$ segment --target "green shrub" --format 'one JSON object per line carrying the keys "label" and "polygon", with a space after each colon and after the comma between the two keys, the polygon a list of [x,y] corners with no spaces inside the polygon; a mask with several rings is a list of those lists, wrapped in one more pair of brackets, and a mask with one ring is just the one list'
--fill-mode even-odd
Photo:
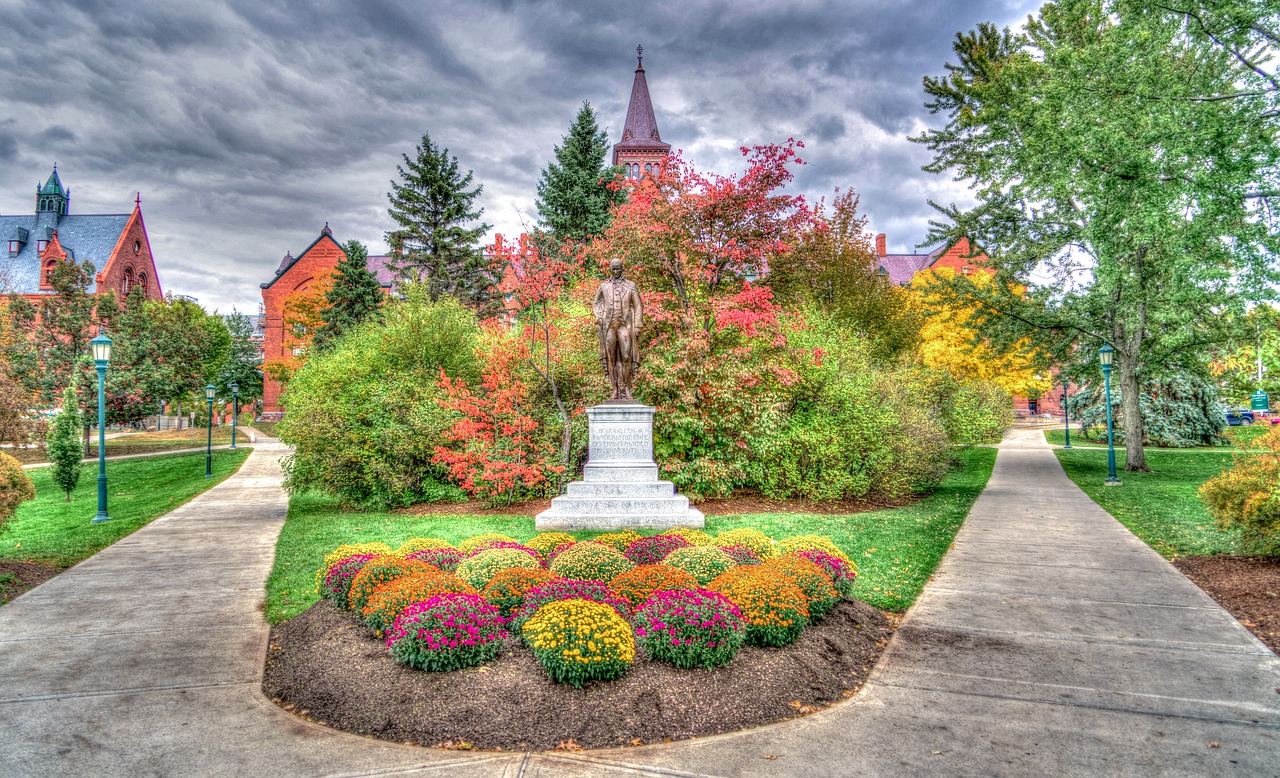
{"label": "green shrub", "polygon": [[735,566],[734,560],[722,550],[712,547],[691,546],[674,550],[664,558],[663,563],[671,567],[688,573],[697,581],[700,586],[704,586],[731,568]]}
{"label": "green shrub", "polygon": [[65,494],[66,499],[69,503],[71,493],[75,488],[80,477],[83,449],[80,437],[84,426],[74,389],[69,387],[64,391],[62,409],[55,417],[50,429],[47,445],[47,454],[52,466],[51,476],[54,482]]}
{"label": "green shrub", "polygon": [[35,498],[35,489],[30,479],[22,469],[21,463],[7,453],[0,453],[0,532],[2,532],[9,521],[14,515],[19,504]]}
{"label": "green shrub", "polygon": [[448,483],[444,469],[431,460],[456,415],[436,402],[442,394],[436,385],[441,371],[474,382],[476,375],[473,353],[479,330],[472,314],[448,296],[432,304],[420,290],[410,289],[407,299],[388,306],[383,323],[361,325],[324,353],[313,355],[291,379],[283,401],[288,412],[278,429],[281,438],[295,448],[286,461],[286,486],[292,493],[314,489],[338,498],[346,506],[381,508],[426,501],[461,500],[464,493]]}
{"label": "green shrub", "polygon": [[1202,500],[1223,529],[1240,529],[1245,541],[1252,549],[1265,554],[1280,554],[1280,428],[1276,428],[1257,441],[1258,449],[1237,455],[1231,467],[1202,485],[1199,492]]}
{"label": "green shrub", "polygon": [[943,425],[952,442],[969,444],[997,443],[1003,438],[1004,432],[1012,426],[1014,419],[1012,396],[1004,389],[991,381],[971,380],[957,383],[944,408]]}
{"label": "green shrub", "polygon": [[507,548],[497,548],[483,551],[460,562],[455,572],[457,576],[479,590],[483,590],[497,574],[503,570],[514,568],[542,569],[535,558],[523,550]]}
{"label": "green shrub", "polygon": [[619,575],[631,569],[635,566],[624,554],[614,548],[590,541],[573,544],[556,556],[549,569],[563,578],[579,580],[592,580],[609,582]]}

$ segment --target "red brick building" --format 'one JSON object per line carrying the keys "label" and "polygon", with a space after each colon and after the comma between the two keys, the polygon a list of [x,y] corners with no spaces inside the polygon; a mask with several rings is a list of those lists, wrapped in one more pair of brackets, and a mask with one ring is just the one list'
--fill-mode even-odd
{"label": "red brick building", "polygon": [[621,141],[613,147],[612,165],[625,167],[627,177],[637,179],[654,170],[670,153],[671,145],[661,141],[642,63],[642,47],[637,46],[638,61]]}

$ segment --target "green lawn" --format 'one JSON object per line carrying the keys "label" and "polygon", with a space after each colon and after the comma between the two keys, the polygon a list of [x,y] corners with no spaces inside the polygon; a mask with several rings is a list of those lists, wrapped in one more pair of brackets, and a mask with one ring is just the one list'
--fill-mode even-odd
{"label": "green lawn", "polygon": [[50,469],[43,468],[26,471],[36,487],[37,498],[19,506],[16,517],[0,537],[0,558],[51,563],[60,568],[69,567],[117,541],[161,515],[185,503],[237,471],[251,450],[213,451],[213,478],[205,478],[205,458],[203,454],[192,454],[149,457],[108,463],[108,511],[113,521],[90,524],[97,511],[97,465],[84,465],[70,503],[52,482]]}
{"label": "green lawn", "polygon": [[[1148,448],[1146,452],[1150,473],[1119,473],[1123,484],[1115,487],[1103,486],[1107,468],[1105,451],[1096,449],[1060,450],[1055,452],[1067,473],[1088,495],[1154,549],[1166,557],[1234,553],[1241,553],[1238,534],[1220,530],[1197,495],[1199,486],[1233,463],[1233,453],[1208,449],[1169,451]],[[1123,452],[1117,452],[1117,465],[1123,468]]]}
{"label": "green lawn", "polygon": [[[708,531],[713,533],[741,526],[752,526],[776,538],[799,534],[827,534],[859,563],[856,596],[879,608],[900,611],[911,605],[946,551],[972,505],[990,477],[997,450],[990,448],[970,448],[957,451],[957,467],[934,493],[906,507],[850,515],[760,514],[707,518]],[[395,547],[412,537],[436,537],[452,542],[484,532],[503,532],[524,541],[536,534],[532,517],[491,516],[409,516],[386,513],[343,511],[329,498],[313,494],[294,496],[277,545],[275,563],[267,584],[266,616],[272,624],[293,617],[318,601],[314,575],[325,554],[343,543],[380,540]],[[577,537],[590,537],[593,533],[581,532]]]}

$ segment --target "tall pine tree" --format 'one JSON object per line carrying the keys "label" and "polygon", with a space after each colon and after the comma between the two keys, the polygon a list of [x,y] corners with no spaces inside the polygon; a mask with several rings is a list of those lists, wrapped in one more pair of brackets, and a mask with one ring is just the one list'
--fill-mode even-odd
{"label": "tall pine tree", "polygon": [[477,221],[485,210],[474,203],[483,190],[480,184],[471,189],[473,174],[469,169],[464,176],[459,172],[457,159],[431,141],[425,133],[413,159],[403,154],[404,166],[396,166],[401,182],[391,181],[389,214],[399,228],[386,233],[394,257],[387,265],[404,281],[425,283],[433,301],[446,293],[477,309],[486,309],[491,302],[493,278],[479,248],[479,239],[492,225]]}
{"label": "tall pine tree", "polygon": [[622,188],[608,186],[621,171],[620,167],[605,166],[604,160],[608,149],[607,135],[597,124],[596,114],[585,100],[561,146],[554,147],[555,158],[543,171],[537,186],[537,207],[542,224],[558,239],[581,240],[603,233],[610,223],[610,207],[626,198]]}
{"label": "tall pine tree", "polygon": [[313,344],[316,351],[323,351],[338,341],[340,337],[364,321],[379,318],[385,297],[376,276],[367,269],[367,248],[358,241],[353,240],[344,245],[345,258],[337,265],[333,283],[326,295],[327,306],[321,313],[322,325],[316,333]]}

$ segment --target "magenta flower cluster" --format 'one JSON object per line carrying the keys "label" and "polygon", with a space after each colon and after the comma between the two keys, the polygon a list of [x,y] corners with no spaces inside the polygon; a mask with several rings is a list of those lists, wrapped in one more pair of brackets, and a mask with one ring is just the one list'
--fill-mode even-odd
{"label": "magenta flower cluster", "polygon": [[510,621],[510,629],[513,634],[520,635],[525,622],[532,617],[542,607],[551,602],[574,599],[582,599],[610,606],[625,620],[629,623],[633,620],[629,603],[600,580],[555,579],[525,593],[524,604],[516,610]]}
{"label": "magenta flower cluster", "polygon": [[731,558],[737,566],[754,565],[759,565],[762,561],[757,554],[744,544],[735,544],[727,546],[720,546],[719,549]]}
{"label": "magenta flower cluster", "polygon": [[701,589],[657,591],[636,612],[635,636],[651,658],[669,662],[681,668],[712,668],[726,664],[735,656],[746,636],[747,623],[739,608],[721,594]]}
{"label": "magenta flower cluster", "polygon": [[571,542],[557,545],[555,548],[546,555],[546,566],[549,567],[551,563],[553,563],[557,556],[576,544]]}
{"label": "magenta flower cluster", "polygon": [[495,540],[497,541],[489,541],[480,545],[470,553],[466,557],[473,557],[487,550],[500,549],[516,549],[528,553],[544,568],[548,567],[548,561],[536,550],[515,542]]}
{"label": "magenta flower cluster", "polygon": [[392,656],[405,665],[422,670],[443,672],[481,664],[494,658],[500,651],[504,634],[504,621],[498,609],[477,594],[443,594],[409,606],[400,613],[387,635],[386,644]]}
{"label": "magenta flower cluster", "polygon": [[823,551],[816,549],[802,549],[791,553],[797,556],[807,559],[820,567],[832,581],[832,585],[839,594],[846,598],[852,598],[856,572],[845,560]]}
{"label": "magenta flower cluster", "polygon": [[323,584],[322,596],[335,602],[338,607],[345,609],[349,607],[347,599],[352,579],[356,576],[368,561],[374,558],[376,554],[356,554],[342,559],[331,565],[326,573]]}
{"label": "magenta flower cluster", "polygon": [[673,551],[690,545],[686,539],[678,535],[659,535],[651,537],[642,537],[629,544],[624,552],[625,556],[637,565],[644,565],[661,563],[665,557]]}
{"label": "magenta flower cluster", "polygon": [[415,551],[407,555],[406,559],[418,560],[432,565],[445,572],[453,572],[464,557],[460,552],[452,548],[434,548]]}

